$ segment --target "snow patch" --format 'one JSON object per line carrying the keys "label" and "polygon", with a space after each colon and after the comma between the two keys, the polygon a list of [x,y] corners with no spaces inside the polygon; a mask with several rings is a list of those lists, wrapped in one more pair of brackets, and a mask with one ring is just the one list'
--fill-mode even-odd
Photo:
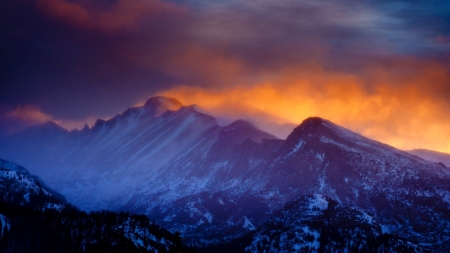
{"label": "snow patch", "polygon": [[322,162],[323,162],[325,155],[324,153],[320,154],[316,154],[315,158],[316,156],[316,160],[317,159]]}
{"label": "snow patch", "polygon": [[297,152],[298,150],[302,148],[302,147],[305,143],[305,141],[300,141],[293,149],[291,152],[286,155],[286,157],[290,156]]}
{"label": "snow patch", "polygon": [[382,234],[390,234],[390,229],[389,231],[388,225],[380,224],[381,230],[382,230]]}
{"label": "snow patch", "polygon": [[248,230],[252,231],[256,230],[256,228],[246,216],[244,216],[244,225],[242,226],[244,229],[248,229]]}
{"label": "snow patch", "polygon": [[0,215],[0,229],[1,227],[0,236],[3,231],[4,231],[5,227],[9,232],[11,225],[9,219],[5,216],[1,214]]}
{"label": "snow patch", "polygon": [[169,221],[173,221],[171,220],[177,215],[173,214],[169,214],[171,215],[166,215],[168,216],[164,217],[163,221],[167,221],[165,222]]}
{"label": "snow patch", "polygon": [[30,193],[29,192],[25,194],[24,193],[23,197],[26,202],[30,202]]}
{"label": "snow patch", "polygon": [[353,209],[357,210],[362,214],[357,216],[359,218],[364,222],[369,224],[373,224],[373,217],[362,211],[356,208]]}
{"label": "snow patch", "polygon": [[208,220],[208,223],[212,223],[213,217],[213,215],[207,211],[203,216]]}
{"label": "snow patch", "polygon": [[359,192],[358,189],[354,188],[353,187],[353,192],[356,200],[359,196]]}
{"label": "snow patch", "polygon": [[52,203],[46,203],[46,205],[43,209],[43,210],[50,209],[55,210],[60,212],[63,208],[64,210],[64,205],[60,204]]}
{"label": "snow patch", "polygon": [[323,195],[317,194],[315,194],[313,198],[309,200],[309,206],[308,204],[309,209],[317,208],[321,210],[324,210],[328,208],[328,202]]}
{"label": "snow patch", "polygon": [[442,198],[444,202],[448,203],[450,206],[450,192],[446,192],[446,194],[442,197],[444,198]]}
{"label": "snow patch", "polygon": [[314,237],[314,241],[310,243],[310,247],[315,248],[317,251],[320,247],[320,243],[319,239],[320,237],[320,233],[318,231],[314,230],[313,231],[309,230],[309,227],[305,227],[307,226],[303,227],[302,228],[303,232],[307,234],[313,235]]}

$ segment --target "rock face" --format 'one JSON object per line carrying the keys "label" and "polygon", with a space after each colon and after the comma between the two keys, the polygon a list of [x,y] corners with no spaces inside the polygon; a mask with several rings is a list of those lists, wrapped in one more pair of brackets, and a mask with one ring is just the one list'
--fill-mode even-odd
{"label": "rock face", "polygon": [[[307,118],[285,140],[271,139],[269,135],[245,122],[236,122],[226,127],[219,127],[214,118],[197,111],[194,106],[180,106],[177,110],[178,103],[171,101],[171,108],[153,98],[145,106],[130,109],[108,121],[98,121],[93,128],[80,131],[65,132],[52,125],[52,131],[40,127],[0,140],[0,155],[34,168],[36,173],[53,187],[65,195],[69,201],[86,210],[101,209],[124,210],[146,214],[170,229],[181,231],[187,243],[206,244],[230,240],[256,229],[292,199],[300,195],[319,194],[332,199],[343,206],[352,207],[372,215],[379,225],[391,234],[414,242],[429,243],[437,249],[445,249],[449,243],[450,168],[429,162],[389,146],[361,136],[321,118]],[[29,151],[40,151],[39,156]]]}

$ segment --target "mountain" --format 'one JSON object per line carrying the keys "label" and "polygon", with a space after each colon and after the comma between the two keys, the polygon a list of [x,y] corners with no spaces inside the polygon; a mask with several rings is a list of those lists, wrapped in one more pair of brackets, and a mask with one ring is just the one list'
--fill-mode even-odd
{"label": "mountain", "polygon": [[449,169],[434,163],[427,162],[419,158],[384,144],[368,139],[320,118],[309,118],[296,128],[281,147],[273,154],[272,160],[267,169],[276,172],[277,176],[270,179],[265,187],[266,191],[276,192],[282,196],[288,196],[294,194],[317,193],[330,197],[342,204],[370,211],[380,223],[393,234],[417,242],[433,242],[436,248],[447,247],[449,227],[448,221],[450,217],[448,187],[450,173]]}
{"label": "mountain", "polygon": [[[306,119],[292,131],[286,140],[258,138],[262,136],[259,130],[244,122],[237,122],[235,126],[219,127],[213,117],[200,112],[193,106],[183,106],[173,110],[153,98],[152,102],[140,107],[131,108],[108,121],[98,121],[93,128],[70,132],[57,132],[53,138],[47,138],[41,143],[27,142],[26,135],[31,141],[31,129],[0,141],[0,155],[13,158],[30,167],[52,187],[64,194],[69,201],[85,210],[105,209],[147,214],[151,218],[172,231],[179,230],[184,236],[185,242],[200,245],[208,245],[229,241],[255,231],[293,199],[298,196],[319,194],[335,201],[344,208],[350,207],[371,215],[383,229],[391,235],[407,241],[433,245],[435,251],[447,251],[450,237],[450,190],[450,169],[354,133],[327,120],[315,117]],[[42,153],[38,158],[29,152],[39,148]],[[16,140],[23,140],[23,146],[18,146]]]}
{"label": "mountain", "polygon": [[[179,102],[168,98],[155,97],[148,100],[143,107],[129,108],[124,113],[106,121],[98,119],[92,129],[86,128],[80,131],[67,132],[60,129],[52,123],[37,126],[4,139],[0,141],[0,154],[7,159],[18,161],[30,168],[50,185],[67,197],[69,201],[86,210],[99,209],[114,209],[124,204],[128,199],[120,200],[119,194],[128,195],[135,190],[130,186],[130,182],[137,186],[143,185],[156,176],[163,165],[174,159],[206,137],[214,139],[218,137],[220,129],[212,117],[197,112],[193,106],[185,106],[178,108]],[[179,109],[172,112],[173,108]]]}
{"label": "mountain", "polygon": [[232,142],[238,144],[242,144],[247,138],[257,143],[261,143],[263,139],[279,139],[274,136],[259,129],[249,122],[242,120],[238,120],[233,122],[227,126],[223,127],[223,129],[227,135],[228,135]]}
{"label": "mountain", "polygon": [[183,106],[179,101],[173,98],[171,98],[160,96],[155,96],[157,97],[152,97],[145,102],[144,107],[148,108],[148,109],[150,113],[153,117],[158,117],[160,116],[167,111],[170,110],[174,111],[179,109],[179,108]]}
{"label": "mountain", "polygon": [[40,179],[35,176],[30,175],[28,171],[23,167],[11,162],[1,159],[0,160],[0,194],[2,197],[2,201],[6,203],[16,204],[42,208],[50,208],[59,209],[63,208],[66,201],[64,197],[47,187]]}
{"label": "mountain", "polygon": [[415,242],[390,234],[388,229],[377,221],[373,214],[359,208],[343,205],[328,197],[318,194],[309,194],[295,197],[286,203],[283,208],[267,219],[260,227],[244,236],[226,243],[214,245],[198,249],[199,252],[234,252],[238,253],[251,252],[431,252],[429,245]]}
{"label": "mountain", "polygon": [[15,135],[0,140],[0,155],[8,159],[18,161],[30,168],[50,185],[67,197],[70,202],[85,210],[102,209],[116,209],[121,207],[152,180],[159,180],[158,174],[178,161],[189,152],[196,152],[202,156],[220,139],[230,139],[234,142],[244,142],[247,138],[260,142],[265,138],[276,138],[243,121],[238,121],[224,128],[219,127],[213,117],[198,112],[194,106],[183,106],[175,99],[160,97],[152,97],[143,106],[131,108],[109,120],[98,120],[91,130],[87,127],[80,131],[68,132],[51,122],[31,128]]}
{"label": "mountain", "polygon": [[251,243],[246,248],[246,252],[364,252],[424,252],[427,247],[388,234],[373,216],[358,208],[343,205],[323,195],[316,194],[299,196],[291,200],[275,215],[266,221],[256,232]]}
{"label": "mountain", "polygon": [[441,163],[446,166],[450,168],[450,154],[424,149],[416,149],[412,150],[407,150],[406,152],[417,156],[423,159],[433,162],[437,163]]}
{"label": "mountain", "polygon": [[23,167],[11,162],[0,159],[0,191],[2,198],[0,202],[0,252],[124,252],[189,252],[191,248],[182,246],[181,238],[179,233],[173,234],[151,221],[144,215],[131,215],[125,212],[115,213],[106,211],[86,213],[78,210],[65,202],[65,198],[51,190],[41,181],[36,179]]}

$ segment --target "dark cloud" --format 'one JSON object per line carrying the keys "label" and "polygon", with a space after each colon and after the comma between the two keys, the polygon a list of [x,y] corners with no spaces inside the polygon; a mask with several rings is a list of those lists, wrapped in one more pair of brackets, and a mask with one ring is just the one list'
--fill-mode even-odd
{"label": "dark cloud", "polygon": [[[8,1],[2,4],[2,33],[1,42],[2,68],[0,73],[2,82],[0,102],[13,106],[28,104],[34,104],[55,117],[70,117],[81,118],[90,114],[107,115],[129,106],[141,98],[143,92],[147,95],[170,86],[179,81],[173,76],[168,75],[155,68],[163,57],[162,49],[175,45],[177,37],[184,37],[179,31],[183,25],[177,17],[178,13],[174,11],[174,17],[157,18],[152,16],[146,16],[141,20],[142,24],[135,24],[125,18],[123,22],[132,31],[122,28],[120,23],[111,24],[106,21],[86,20],[79,18],[61,17],[42,7],[41,1],[17,2]],[[151,59],[148,65],[135,61],[132,55],[143,55]],[[171,25],[175,25],[172,30],[165,30]],[[124,16],[133,9],[123,14],[117,14]],[[95,16],[100,14],[89,14]]]}
{"label": "dark cloud", "polygon": [[[100,1],[80,0],[7,0],[0,3],[1,36],[0,41],[0,81],[0,104],[9,108],[32,105],[54,118],[80,120],[90,116],[104,116],[113,115],[153,94],[181,85],[218,89],[233,86],[250,86],[258,83],[276,80],[288,70],[307,71],[313,66],[329,71],[355,75],[365,80],[359,84],[369,93],[377,90],[370,77],[378,74],[374,70],[381,70],[401,79],[429,64],[437,63],[444,76],[448,75],[450,50],[450,8],[449,3],[420,1],[371,1],[365,2],[343,1],[261,1],[249,3],[240,1],[214,1],[104,0]],[[440,84],[426,94],[443,101],[450,93],[448,85]],[[447,79],[440,76],[437,82]]]}

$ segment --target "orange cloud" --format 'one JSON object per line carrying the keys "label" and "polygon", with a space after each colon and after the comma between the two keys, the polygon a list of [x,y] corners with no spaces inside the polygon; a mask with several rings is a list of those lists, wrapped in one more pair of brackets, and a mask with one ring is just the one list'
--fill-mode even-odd
{"label": "orange cloud", "polygon": [[10,118],[28,122],[29,125],[32,125],[46,122],[52,119],[53,118],[49,115],[41,111],[37,108],[33,106],[29,105],[25,105],[27,106],[19,106],[12,111],[7,113],[6,116]]}
{"label": "orange cloud", "polygon": [[244,84],[221,89],[215,88],[178,87],[162,92],[163,95],[176,97],[184,104],[195,103],[215,115],[222,116],[247,118],[252,120],[262,127],[270,121],[275,121],[279,124],[288,123],[298,124],[304,119],[311,116],[323,117],[363,135],[389,144],[401,149],[426,148],[450,153],[450,142],[447,137],[450,132],[450,101],[446,101],[446,95],[450,94],[450,78],[446,69],[437,63],[416,61],[411,59],[388,63],[389,65],[372,66],[367,70],[368,76],[360,76],[325,70],[317,66],[287,68],[279,74],[277,79],[252,85]]}
{"label": "orange cloud", "polygon": [[[20,122],[20,124],[16,124],[16,129],[11,129],[7,132],[16,132],[28,127],[44,123],[49,121],[53,121],[62,127],[68,130],[77,129],[82,129],[84,126],[86,124],[91,127],[95,124],[96,120],[101,117],[93,116],[91,116],[78,120],[59,118],[55,118],[41,111],[38,107],[31,105],[26,105],[24,106],[18,106],[13,110],[5,114],[6,118],[10,121]],[[111,117],[102,117],[104,119],[108,119]]]}

